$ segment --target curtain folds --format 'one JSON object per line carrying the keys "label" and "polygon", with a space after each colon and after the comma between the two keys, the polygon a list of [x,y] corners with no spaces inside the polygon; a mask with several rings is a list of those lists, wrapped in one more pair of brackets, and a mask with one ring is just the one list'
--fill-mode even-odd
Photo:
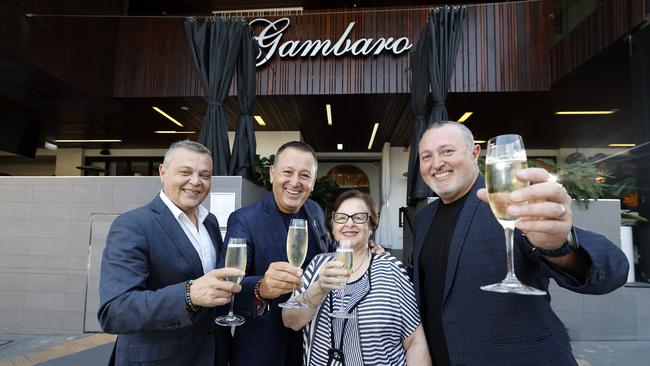
{"label": "curtain folds", "polygon": [[[445,6],[432,9],[428,16],[427,23],[411,55],[411,71],[412,75],[411,94],[411,105],[416,119],[412,133],[408,167],[407,196],[407,205],[412,206],[426,197],[434,194],[422,181],[419,171],[419,154],[418,143],[424,131],[434,123],[438,121],[448,120],[448,114],[445,104],[450,86],[467,11],[464,6]],[[429,99],[429,89],[432,108],[425,127],[427,104]]]}
{"label": "curtain folds", "polygon": [[255,164],[256,143],[252,118],[252,108],[255,101],[256,93],[256,63],[255,59],[258,47],[251,28],[248,25],[242,34],[242,45],[239,58],[237,62],[237,84],[238,92],[237,96],[240,109],[240,114],[234,141],[229,170],[229,175],[239,175],[251,181],[256,181]]}
{"label": "curtain folds", "polygon": [[242,45],[242,37],[248,25],[240,18],[225,19],[218,17],[210,17],[201,23],[191,16],[184,22],[194,64],[200,74],[202,84],[208,103],[208,107],[200,133],[198,141],[205,145],[212,153],[213,161],[213,175],[228,175],[230,162],[230,148],[228,138],[228,123],[224,111],[224,104],[226,100]]}

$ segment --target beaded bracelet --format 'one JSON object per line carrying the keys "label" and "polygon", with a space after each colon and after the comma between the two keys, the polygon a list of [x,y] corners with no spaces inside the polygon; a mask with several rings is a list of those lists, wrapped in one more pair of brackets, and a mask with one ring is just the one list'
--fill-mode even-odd
{"label": "beaded bracelet", "polygon": [[191,312],[197,312],[199,311],[201,307],[193,304],[191,299],[190,292],[190,286],[192,285],[193,281],[194,280],[190,280],[186,282],[185,291],[185,299],[186,309]]}

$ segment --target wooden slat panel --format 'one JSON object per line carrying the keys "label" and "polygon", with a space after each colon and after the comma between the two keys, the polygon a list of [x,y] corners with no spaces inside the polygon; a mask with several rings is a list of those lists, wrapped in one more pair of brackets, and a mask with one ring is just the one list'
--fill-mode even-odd
{"label": "wooden slat panel", "polygon": [[[468,13],[451,88],[453,92],[523,91],[548,90],[550,84],[548,66],[548,54],[550,38],[546,36],[552,25],[549,16],[551,8],[549,0],[531,3],[506,3],[472,6],[468,8]],[[193,67],[181,19],[137,19],[120,21],[117,47],[115,95],[121,97],[168,96],[199,96],[203,94],[197,74]],[[410,93],[410,54],[394,55],[390,53],[361,57],[348,54],[341,57],[323,56],[304,58],[280,59],[277,54],[257,71],[257,95],[356,94],[379,93]],[[357,23],[348,38],[353,41],[359,38],[406,37],[416,43],[425,24],[428,12],[420,8],[401,8],[391,10],[322,12],[289,17],[291,24],[281,40],[330,40],[334,43],[352,21]]]}
{"label": "wooden slat panel", "polygon": [[608,0],[561,40],[551,48],[550,56],[552,73],[551,77],[552,83],[556,82],[620,38],[626,33],[641,23],[644,19],[645,10],[644,5],[644,0]]}
{"label": "wooden slat panel", "polygon": [[114,20],[109,18],[91,19],[80,17],[61,18],[57,17],[25,17],[26,13],[46,14],[50,13],[77,14],[119,14],[122,9],[123,2],[118,0],[101,0],[90,2],[81,2],[74,0],[49,1],[45,0],[34,0],[30,1],[2,1],[0,8],[0,48],[14,57],[19,58],[91,96],[104,98],[113,95],[113,67],[116,24]]}

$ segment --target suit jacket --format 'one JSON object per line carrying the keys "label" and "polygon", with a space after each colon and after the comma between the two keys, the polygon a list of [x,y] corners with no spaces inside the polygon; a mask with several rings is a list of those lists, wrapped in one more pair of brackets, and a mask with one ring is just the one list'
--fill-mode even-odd
{"label": "suit jacket", "polygon": [[[121,215],[112,223],[101,262],[99,322],[106,333],[119,334],[116,344],[115,365],[215,365],[215,354],[225,362],[227,345],[223,344],[217,353],[214,318],[216,314],[215,308],[203,308],[195,314],[186,310],[184,294],[187,280],[199,278],[204,274],[199,255],[169,209],[157,195],[149,204]],[[204,223],[215,246],[217,260],[223,244],[216,217],[210,213]]]}
{"label": "suit jacket", "polygon": [[[497,222],[488,205],[477,198],[476,191],[484,186],[484,179],[480,175],[467,197],[452,235],[447,268],[442,310],[442,319],[450,360],[453,365],[575,365],[576,361],[571,353],[568,335],[562,323],[552,310],[550,304],[551,296],[529,296],[488,292],[480,290],[480,286],[499,282],[505,277],[506,269],[505,240],[503,228]],[[548,291],[549,278],[553,278],[560,286],[579,293],[592,294],[602,294],[612,291],[625,283],[628,267],[628,263],[622,251],[603,236],[583,230],[576,229],[579,244],[591,258],[592,268],[583,284],[525,249],[521,232],[516,231],[514,248],[515,270],[518,278],[527,285]],[[437,201],[422,208],[416,217],[413,262],[414,267],[413,276],[418,304],[420,301],[420,280],[419,275],[420,255],[426,234],[439,204]]]}
{"label": "suit jacket", "polygon": [[[257,316],[254,294],[254,286],[262,277],[271,263],[279,261],[287,262],[286,245],[287,232],[272,192],[266,198],[232,213],[228,220],[228,227],[225,240],[234,237],[246,238],[248,246],[246,276],[241,282],[242,291],[235,296],[235,312],[246,316],[246,323],[236,329],[231,352],[231,365],[236,366],[275,365],[284,366],[287,347],[302,349],[302,344],[300,340],[295,344],[288,344],[287,338],[292,331],[283,325],[281,311],[277,304],[286,301],[290,295],[281,296],[271,301],[270,310],[260,317]],[[335,245],[325,225],[322,209],[313,201],[307,200],[303,206],[306,214],[311,238],[317,238],[316,246],[318,253],[335,251]],[[306,258],[304,263],[309,263],[312,258]],[[223,252],[221,264],[226,260]]]}

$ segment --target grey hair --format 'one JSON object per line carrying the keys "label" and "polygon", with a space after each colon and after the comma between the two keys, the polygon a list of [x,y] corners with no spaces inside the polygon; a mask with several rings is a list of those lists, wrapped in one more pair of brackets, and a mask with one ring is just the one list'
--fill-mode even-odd
{"label": "grey hair", "polygon": [[209,156],[212,162],[212,158],[210,150],[208,149],[202,144],[198,142],[190,140],[182,140],[173,143],[166,152],[164,157],[163,164],[167,168],[174,152],[178,149],[183,149],[187,150],[201,154],[205,154]]}
{"label": "grey hair", "polygon": [[471,131],[464,125],[458,122],[452,121],[437,121],[425,130],[424,132],[427,132],[429,130],[441,128],[445,126],[450,125],[456,127],[462,134],[466,144],[468,150],[471,151],[475,145],[474,141],[474,137]]}

